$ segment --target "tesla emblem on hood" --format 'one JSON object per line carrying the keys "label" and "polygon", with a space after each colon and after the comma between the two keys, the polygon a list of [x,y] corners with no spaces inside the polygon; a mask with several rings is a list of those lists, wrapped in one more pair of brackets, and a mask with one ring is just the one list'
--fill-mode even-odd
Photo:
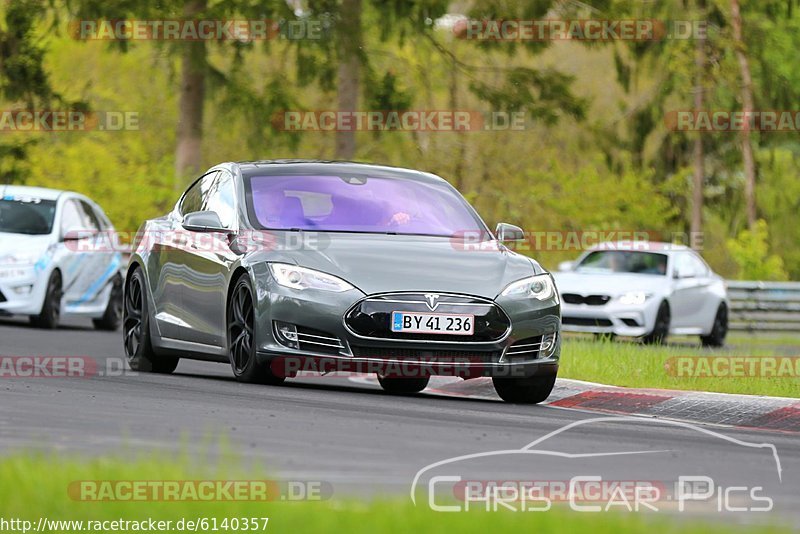
{"label": "tesla emblem on hood", "polygon": [[438,300],[441,295],[433,293],[429,293],[424,295],[428,307],[431,311],[435,311],[439,304]]}

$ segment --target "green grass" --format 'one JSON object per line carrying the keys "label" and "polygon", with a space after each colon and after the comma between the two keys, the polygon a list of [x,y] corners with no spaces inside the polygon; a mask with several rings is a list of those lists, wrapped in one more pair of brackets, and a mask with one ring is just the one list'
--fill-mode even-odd
{"label": "green grass", "polygon": [[[672,376],[667,368],[669,364],[675,365],[674,358],[689,357],[769,356],[787,355],[785,350],[778,354],[773,348],[759,344],[746,347],[728,348],[712,351],[688,344],[684,346],[679,345],[649,346],[629,341],[596,341],[590,338],[575,336],[565,336],[562,347],[560,377],[627,387],[707,391],[715,392],[800,398],[800,380],[797,376],[731,377],[718,377]],[[800,356],[799,348],[794,355]]]}
{"label": "green grass", "polygon": [[[476,533],[497,532],[590,532],[597,534],[648,532],[697,534],[740,531],[731,525],[711,526],[686,517],[628,514],[579,514],[560,508],[540,513],[489,512],[437,513],[429,510],[425,504],[415,507],[406,496],[390,500],[378,499],[367,502],[334,497],[328,501],[260,503],[238,501],[205,503],[185,502],[86,502],[72,500],[66,492],[70,482],[84,480],[250,480],[267,478],[257,468],[236,473],[231,467],[222,471],[193,467],[182,459],[163,458],[157,461],[148,458],[117,460],[113,459],[67,460],[51,457],[24,455],[0,459],[0,517],[25,519],[37,524],[40,515],[52,520],[143,520],[149,518],[176,522],[183,518],[191,519],[202,518],[269,517],[267,532],[345,532],[349,533],[438,532]],[[750,527],[745,531],[752,534],[788,532],[777,527]],[[219,460],[218,464],[231,466],[236,463]]]}

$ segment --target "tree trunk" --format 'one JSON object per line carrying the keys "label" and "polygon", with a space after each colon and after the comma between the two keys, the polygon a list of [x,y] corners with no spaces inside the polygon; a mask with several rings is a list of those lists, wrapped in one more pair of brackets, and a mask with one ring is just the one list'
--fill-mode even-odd
{"label": "tree trunk", "polygon": [[[703,144],[703,133],[697,132],[694,142],[694,162],[693,187],[691,208],[690,245],[701,242],[697,238],[701,235],[703,228],[704,182],[704,176],[705,166]],[[695,60],[694,108],[696,112],[701,112],[704,105],[704,84],[706,61],[706,42],[704,37],[696,39]],[[698,7],[705,13],[705,0],[698,0]]]}
{"label": "tree trunk", "polygon": [[[753,111],[753,83],[748,59],[746,54],[743,36],[742,21],[739,0],[731,0],[732,23],[734,46],[741,73],[742,81],[741,96],[744,114],[747,118]],[[756,182],[755,163],[748,119],[740,135],[745,175],[745,200],[748,225],[750,229],[754,229],[757,218],[755,180]]]}
{"label": "tree trunk", "polygon": [[[360,87],[361,53],[362,41],[361,16],[361,0],[342,0],[338,32],[338,46],[339,58],[337,87],[338,91],[338,108],[340,112],[352,112],[357,110]],[[354,158],[356,147],[355,128],[344,128],[336,133],[336,139],[335,154],[337,159],[350,160]]]}
{"label": "tree trunk", "polygon": [[[194,177],[199,173],[202,159],[203,107],[205,95],[205,81],[207,61],[206,43],[202,40],[180,43],[183,48],[181,56],[181,81],[179,97],[179,115],[177,129],[177,144],[175,160],[175,190],[182,189],[189,177]],[[186,19],[193,19],[206,9],[206,0],[188,0],[184,5],[184,15]]]}

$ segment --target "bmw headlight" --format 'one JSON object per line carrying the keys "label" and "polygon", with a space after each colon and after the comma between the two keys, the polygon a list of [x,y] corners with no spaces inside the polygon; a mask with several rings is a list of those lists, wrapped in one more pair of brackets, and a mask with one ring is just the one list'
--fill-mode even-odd
{"label": "bmw headlight", "polygon": [[624,294],[620,296],[619,301],[621,304],[628,305],[640,305],[644,304],[651,295],[643,292],[630,292]]}
{"label": "bmw headlight", "polygon": [[520,280],[509,285],[501,292],[501,296],[517,298],[531,298],[543,301],[554,297],[556,294],[554,281],[549,273],[545,273]]}
{"label": "bmw headlight", "polygon": [[319,271],[293,265],[280,263],[270,263],[269,266],[271,273],[279,285],[298,290],[313,289],[336,292],[342,292],[354,289],[354,286],[339,278]]}

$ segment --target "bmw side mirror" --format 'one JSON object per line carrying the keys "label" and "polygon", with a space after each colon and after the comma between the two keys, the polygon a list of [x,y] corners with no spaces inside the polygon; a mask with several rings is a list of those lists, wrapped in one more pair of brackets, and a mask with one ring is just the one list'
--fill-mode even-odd
{"label": "bmw side mirror", "polygon": [[495,231],[498,241],[503,242],[507,242],[520,241],[524,240],[524,232],[520,227],[506,223],[499,223],[497,226]]}
{"label": "bmw side mirror", "polygon": [[198,211],[187,214],[184,218],[182,225],[184,229],[194,232],[227,232],[216,212],[210,211]]}

